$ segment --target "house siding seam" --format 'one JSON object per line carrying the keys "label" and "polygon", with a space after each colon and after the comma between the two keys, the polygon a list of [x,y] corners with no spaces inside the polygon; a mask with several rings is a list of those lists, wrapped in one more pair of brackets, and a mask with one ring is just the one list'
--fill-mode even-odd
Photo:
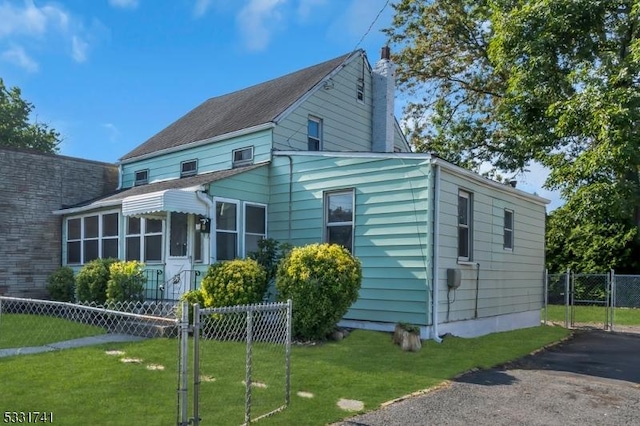
{"label": "house siding seam", "polygon": [[0,148],[0,208],[3,213],[0,222],[0,230],[4,244],[0,245],[0,295],[24,297],[45,297],[49,294],[45,291],[47,277],[61,265],[62,226],[61,218],[51,212],[67,205],[72,205],[89,198],[95,198],[114,191],[118,183],[118,169],[116,165],[30,151]]}
{"label": "house siding seam", "polygon": [[[423,164],[424,159],[370,158],[318,157],[290,155],[293,165],[291,204],[291,243],[296,246],[323,241],[323,196],[326,191],[354,188],[355,197],[354,254],[362,261],[363,279],[359,299],[345,315],[344,320],[394,322],[403,321],[423,325],[428,324],[430,316],[427,280],[431,273],[428,258],[431,227],[427,213],[428,199],[432,193],[427,189],[430,164]],[[289,158],[276,156],[273,161],[270,179],[272,191],[269,214],[269,236],[281,241],[287,241],[289,234]]]}

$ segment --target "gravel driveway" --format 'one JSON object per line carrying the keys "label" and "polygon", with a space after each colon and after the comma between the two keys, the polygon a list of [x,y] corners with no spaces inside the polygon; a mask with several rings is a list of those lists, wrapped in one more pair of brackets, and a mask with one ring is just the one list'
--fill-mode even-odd
{"label": "gravel driveway", "polygon": [[352,418],[339,424],[343,426],[406,425],[640,425],[640,335],[591,331],[576,332],[573,338],[534,355],[528,356],[500,368],[469,373],[432,392],[396,403],[374,412]]}

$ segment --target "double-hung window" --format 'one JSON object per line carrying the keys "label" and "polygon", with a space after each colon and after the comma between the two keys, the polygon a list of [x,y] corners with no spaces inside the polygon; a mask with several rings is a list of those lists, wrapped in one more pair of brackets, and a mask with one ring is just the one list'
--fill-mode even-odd
{"label": "double-hung window", "polygon": [[244,245],[245,257],[249,252],[254,252],[258,250],[258,242],[262,239],[266,239],[266,206],[252,203],[245,203],[244,225]]}
{"label": "double-hung window", "polygon": [[468,261],[472,260],[472,236],[473,232],[472,225],[472,193],[461,190],[458,193],[458,260]]}
{"label": "double-hung window", "polygon": [[504,212],[503,238],[503,246],[505,250],[513,250],[514,242],[514,214],[513,210],[505,209]]}
{"label": "double-hung window", "polygon": [[325,193],[324,201],[325,223],[325,242],[342,245],[353,253],[354,207],[354,194],[353,190],[347,190],[345,191],[338,191]]}
{"label": "double-hung window", "polygon": [[215,203],[216,251],[216,260],[232,260],[236,258],[238,254],[238,202],[230,200],[216,200]]}
{"label": "double-hung window", "polygon": [[149,263],[157,262],[161,262],[163,249],[162,241],[163,221],[160,219],[128,217],[126,224],[125,251],[125,257],[127,261],[137,260]]}
{"label": "double-hung window", "polygon": [[322,151],[322,120],[316,117],[309,116],[308,121],[308,151]]}
{"label": "double-hung window", "polygon": [[67,241],[66,244],[67,248],[66,259],[66,264],[83,264],[88,262],[97,258],[118,258],[119,252],[119,214],[115,212],[111,213],[102,213],[67,219],[66,226]]}

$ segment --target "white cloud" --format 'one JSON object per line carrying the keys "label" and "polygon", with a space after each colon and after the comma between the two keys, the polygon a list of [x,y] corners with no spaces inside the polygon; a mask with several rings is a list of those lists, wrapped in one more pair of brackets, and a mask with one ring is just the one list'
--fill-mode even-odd
{"label": "white cloud", "polygon": [[[6,50],[3,59],[14,63],[32,72],[38,68],[38,64],[32,57],[34,51],[50,53],[58,51],[68,53],[75,62],[83,62],[87,60],[90,47],[90,43],[101,37],[100,33],[104,27],[99,22],[95,21],[87,28],[82,19],[74,15],[58,4],[53,2],[36,4],[33,0],[16,1],[0,0],[0,50]],[[140,0],[110,0],[111,4],[128,5],[135,5]],[[17,50],[11,46],[25,46]]]}
{"label": "white cloud", "polygon": [[288,0],[249,0],[248,4],[242,8],[237,17],[238,26],[245,41],[246,47],[250,50],[264,50],[268,45],[270,41],[272,31],[281,26],[282,14],[278,7],[285,4]]}
{"label": "white cloud", "polygon": [[67,12],[56,6],[52,5],[48,5],[41,7],[37,7],[32,0],[25,0],[23,7],[17,7],[6,1],[0,3],[0,37],[16,35],[43,36],[49,29],[66,30],[68,27],[70,18]]}
{"label": "white cloud", "polygon": [[134,9],[138,7],[139,1],[137,0],[109,0],[109,4],[113,7],[127,9]]}
{"label": "white cloud", "polygon": [[18,66],[31,73],[37,72],[39,68],[39,64],[29,56],[21,46],[14,46],[3,52],[1,56],[4,61],[11,63]]}
{"label": "white cloud", "polygon": [[74,35],[71,40],[72,44],[72,56],[75,61],[81,63],[86,61],[87,57],[87,53],[89,46],[87,42],[79,37]]}

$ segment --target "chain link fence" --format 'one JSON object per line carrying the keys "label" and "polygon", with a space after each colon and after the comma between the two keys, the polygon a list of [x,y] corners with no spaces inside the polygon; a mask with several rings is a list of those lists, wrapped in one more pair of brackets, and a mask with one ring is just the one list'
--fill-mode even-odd
{"label": "chain link fence", "polygon": [[178,331],[175,304],[162,302],[132,302],[112,303],[107,305],[81,304],[22,298],[0,297],[0,354],[5,356],[14,354],[34,352],[38,350],[52,350],[64,347],[73,347],[75,341],[79,345],[86,342],[89,337],[112,335],[109,340],[113,341],[113,335],[132,337],[177,337]]}
{"label": "chain link fence", "polygon": [[640,308],[640,275],[615,275],[615,283],[614,306],[617,308]]}
{"label": "chain link fence", "polygon": [[[291,301],[284,303],[276,303],[201,309],[196,305],[193,312],[194,360],[194,415],[191,421],[197,425],[201,420],[209,424],[248,424],[281,411],[288,406],[290,399],[291,306]],[[223,392],[231,395],[226,401],[218,398],[220,388],[237,390],[237,392]],[[237,408],[244,407],[244,412]]]}
{"label": "chain link fence", "polygon": [[545,301],[542,313],[542,319],[545,324],[558,324],[573,328],[601,328],[607,330],[620,330],[632,332],[640,332],[640,275],[630,275],[616,274],[613,270],[606,274],[578,274],[568,271],[562,274],[545,274]]}

